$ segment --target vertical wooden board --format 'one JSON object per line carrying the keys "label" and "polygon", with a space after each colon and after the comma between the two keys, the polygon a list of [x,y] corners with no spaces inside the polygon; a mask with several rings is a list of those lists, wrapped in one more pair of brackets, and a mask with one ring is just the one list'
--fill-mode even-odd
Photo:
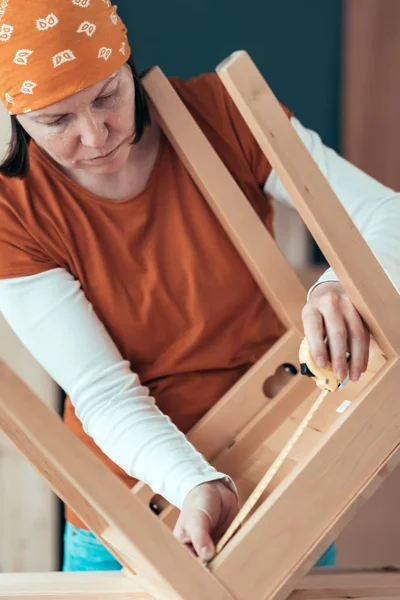
{"label": "vertical wooden board", "polygon": [[[0,436],[0,572],[50,571],[58,567],[59,541],[59,522],[58,499],[45,482],[8,440],[4,436]],[[56,409],[59,401],[59,388],[32,357],[0,315],[0,358],[17,370],[21,377],[49,407]]]}
{"label": "vertical wooden board", "polygon": [[51,571],[57,568],[59,531],[58,514],[55,508],[56,498],[47,485],[20,453],[5,439],[1,436],[0,443],[0,572],[32,572]]}
{"label": "vertical wooden board", "polygon": [[400,100],[400,80],[398,76],[398,63],[400,56],[400,4],[397,0],[347,0],[344,4],[344,28],[342,62],[342,146],[345,157],[363,170],[394,190],[399,190],[400,184],[397,151],[400,132],[400,121],[398,117],[398,107]]}
{"label": "vertical wooden board", "polygon": [[[17,571],[43,571],[57,568],[58,542],[59,525],[58,520],[58,500],[43,480],[25,460],[5,437],[0,436],[0,572]],[[59,389],[23,346],[0,314],[0,359],[5,361],[21,374],[22,378],[49,407],[56,408],[59,396]],[[4,106],[0,103],[0,159],[5,155],[11,131],[10,118]]]}

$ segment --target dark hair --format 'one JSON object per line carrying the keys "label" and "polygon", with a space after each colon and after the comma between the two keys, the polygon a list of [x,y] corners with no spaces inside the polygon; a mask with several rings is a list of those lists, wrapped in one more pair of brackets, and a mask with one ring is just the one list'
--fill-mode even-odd
{"label": "dark hair", "polygon": [[[28,174],[30,166],[29,161],[29,146],[31,138],[14,115],[11,115],[11,138],[7,154],[0,166],[0,175],[10,178],[18,178],[22,179]],[[135,115],[136,135],[133,144],[138,143],[142,137],[146,126],[150,124],[151,120],[147,97],[135,64],[132,56],[126,61],[131,69],[135,86]]]}

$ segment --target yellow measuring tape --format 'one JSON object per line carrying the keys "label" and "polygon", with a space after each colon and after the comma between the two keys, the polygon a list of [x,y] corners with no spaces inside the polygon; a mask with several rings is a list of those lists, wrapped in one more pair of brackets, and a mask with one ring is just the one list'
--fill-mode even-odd
{"label": "yellow measuring tape", "polygon": [[226,532],[216,546],[216,555],[220,552],[242,524],[261,497],[275,475],[312,419],[314,415],[329,393],[338,389],[344,385],[334,376],[331,364],[328,362],[325,368],[319,368],[315,363],[312,357],[310,349],[306,339],[304,339],[300,347],[299,355],[302,374],[313,378],[316,382],[317,386],[323,390],[307,413],[294,433],[243,506],[238,514]]}

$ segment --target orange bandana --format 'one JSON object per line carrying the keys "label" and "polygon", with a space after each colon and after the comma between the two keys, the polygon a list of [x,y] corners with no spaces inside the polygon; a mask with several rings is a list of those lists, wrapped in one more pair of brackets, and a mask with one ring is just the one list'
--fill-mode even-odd
{"label": "orange bandana", "polygon": [[126,35],[126,29],[110,0],[2,0],[0,12],[0,98],[10,114],[18,114],[39,109],[61,100],[80,90],[99,82],[120,68],[130,56],[130,47]]}

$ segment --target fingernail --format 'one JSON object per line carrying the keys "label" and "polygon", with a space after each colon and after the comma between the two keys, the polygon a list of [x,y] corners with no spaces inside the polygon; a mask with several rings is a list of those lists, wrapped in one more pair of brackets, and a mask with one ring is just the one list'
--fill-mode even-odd
{"label": "fingernail", "polygon": [[337,372],[337,378],[341,381],[342,381],[346,378],[347,374],[345,370],[343,369],[339,369]]}
{"label": "fingernail", "polygon": [[318,356],[316,360],[317,366],[322,368],[324,367],[326,363],[325,359],[321,356]]}
{"label": "fingernail", "polygon": [[207,562],[211,560],[213,558],[214,554],[214,549],[209,546],[205,546],[200,549],[200,558],[203,562]]}

